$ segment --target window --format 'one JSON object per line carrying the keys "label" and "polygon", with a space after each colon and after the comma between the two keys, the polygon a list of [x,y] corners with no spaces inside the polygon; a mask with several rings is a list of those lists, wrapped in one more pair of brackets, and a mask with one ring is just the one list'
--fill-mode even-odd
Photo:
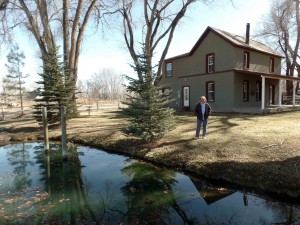
{"label": "window", "polygon": [[214,67],[215,61],[215,59],[214,54],[208,54],[207,57],[207,73],[213,73],[215,69]]}
{"label": "window", "polygon": [[243,101],[249,101],[249,81],[248,80],[244,80],[243,83]]}
{"label": "window", "polygon": [[245,69],[249,69],[250,54],[250,53],[245,51],[244,54],[244,66],[243,64],[244,68]]}
{"label": "window", "polygon": [[274,104],[275,90],[275,86],[274,85],[270,85],[269,88],[269,104],[272,105]]}
{"label": "window", "polygon": [[170,88],[164,88],[163,91],[164,96],[170,96]]}
{"label": "window", "polygon": [[209,81],[211,82],[207,82],[206,85],[207,101],[210,102],[215,102],[215,82]]}
{"label": "window", "polygon": [[261,83],[262,82],[258,81],[256,83],[256,101],[261,101],[261,93],[262,95],[261,90]]}
{"label": "window", "polygon": [[166,77],[171,77],[173,74],[173,66],[172,62],[168,62],[170,63],[166,63]]}
{"label": "window", "polygon": [[272,73],[274,73],[274,58],[270,58],[269,72]]}

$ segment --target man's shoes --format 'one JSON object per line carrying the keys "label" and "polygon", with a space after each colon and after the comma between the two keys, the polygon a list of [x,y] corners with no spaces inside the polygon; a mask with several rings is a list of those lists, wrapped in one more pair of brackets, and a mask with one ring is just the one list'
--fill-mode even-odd
{"label": "man's shoes", "polygon": [[202,136],[202,139],[206,139],[206,136]]}

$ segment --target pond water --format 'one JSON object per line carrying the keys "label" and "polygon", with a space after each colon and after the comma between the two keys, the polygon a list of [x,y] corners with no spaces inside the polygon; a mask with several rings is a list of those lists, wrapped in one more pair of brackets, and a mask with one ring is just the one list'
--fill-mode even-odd
{"label": "pond water", "polygon": [[0,224],[106,224],[110,225],[161,224],[172,225],[195,224],[199,225],[232,224],[300,224],[300,204],[291,204],[260,196],[255,193],[235,190],[220,186],[213,185],[208,181],[187,176],[181,173],[164,168],[160,168],[128,157],[107,153],[103,151],[86,147],[74,147],[69,151],[70,159],[66,164],[61,161],[61,150],[59,146],[54,144],[50,146],[50,154],[45,156],[43,149],[43,143],[27,143],[25,144],[16,144],[0,147]]}

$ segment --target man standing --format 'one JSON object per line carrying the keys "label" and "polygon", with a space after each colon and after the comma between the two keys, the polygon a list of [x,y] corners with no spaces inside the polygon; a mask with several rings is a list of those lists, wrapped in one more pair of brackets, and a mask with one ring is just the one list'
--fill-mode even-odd
{"label": "man standing", "polygon": [[208,118],[211,112],[211,108],[209,104],[208,104],[205,96],[201,96],[199,103],[196,105],[194,110],[195,114],[197,117],[197,122],[196,135],[196,139],[199,139],[199,136],[202,123],[203,124],[203,128],[202,137],[204,140],[206,137],[206,130],[207,126]]}

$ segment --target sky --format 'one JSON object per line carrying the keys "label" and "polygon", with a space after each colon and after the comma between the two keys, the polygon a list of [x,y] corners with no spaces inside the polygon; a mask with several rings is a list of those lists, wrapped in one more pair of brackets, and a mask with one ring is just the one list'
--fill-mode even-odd
{"label": "sky", "polygon": [[[233,0],[234,6],[230,3],[230,0],[217,0],[214,5],[208,6],[201,3],[194,4],[186,13],[186,15],[180,23],[176,30],[166,58],[171,57],[189,52],[199,38],[208,26],[220,29],[235,34],[245,36],[246,30],[246,24],[250,22],[250,38],[258,24],[261,22],[263,16],[269,12],[270,0]],[[78,78],[81,80],[87,80],[92,75],[104,69],[110,69],[118,73],[134,76],[134,72],[130,65],[132,62],[120,33],[111,33],[107,35],[98,34],[87,36],[83,44],[79,61]],[[40,60],[38,56],[38,49],[34,41],[25,34],[17,35],[17,42],[21,50],[24,51],[26,57],[25,62],[25,67],[22,69],[24,74],[29,73],[30,77],[26,79],[26,86],[30,88],[34,87],[34,83],[39,80],[38,74],[41,69]],[[0,57],[0,79],[7,74],[5,64],[7,61],[6,56],[8,52],[5,48],[1,48]],[[156,55],[159,56],[163,49],[157,49]],[[154,63],[157,63],[158,57],[154,59]]]}

